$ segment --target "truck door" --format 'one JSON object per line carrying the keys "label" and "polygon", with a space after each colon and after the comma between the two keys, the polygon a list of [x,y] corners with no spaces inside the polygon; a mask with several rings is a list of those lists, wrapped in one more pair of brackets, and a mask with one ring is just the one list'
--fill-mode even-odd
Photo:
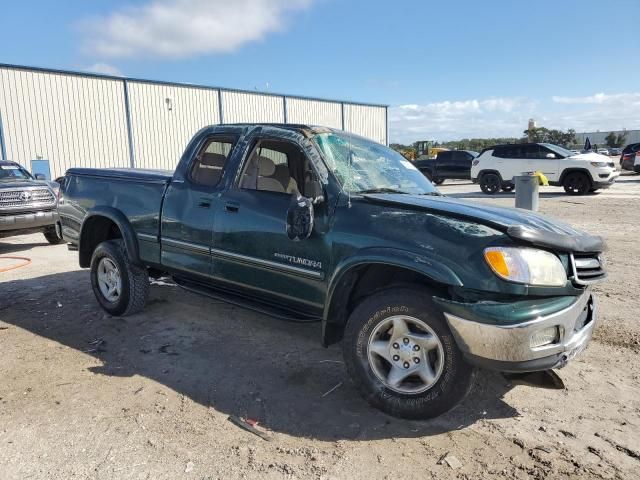
{"label": "truck door", "polygon": [[169,186],[164,199],[161,222],[161,262],[164,266],[208,278],[211,274],[211,262],[210,249],[212,245],[212,232],[218,196],[222,188],[221,181],[225,166],[238,137],[217,135],[206,138],[198,150],[193,160],[181,178],[175,177]]}
{"label": "truck door", "polygon": [[[242,162],[234,185],[223,193],[217,206],[214,229],[213,272],[216,279],[243,294],[277,304],[296,305],[295,309],[305,313],[316,315],[322,311],[325,293],[324,278],[330,259],[330,247],[325,236],[315,229],[308,239],[297,241],[289,239],[286,226],[287,214],[293,196],[298,192],[305,195],[305,180],[312,172],[312,166],[300,145],[289,138],[281,138],[274,134],[257,133],[248,143],[249,148]],[[326,201],[315,208],[316,224],[326,216]]]}

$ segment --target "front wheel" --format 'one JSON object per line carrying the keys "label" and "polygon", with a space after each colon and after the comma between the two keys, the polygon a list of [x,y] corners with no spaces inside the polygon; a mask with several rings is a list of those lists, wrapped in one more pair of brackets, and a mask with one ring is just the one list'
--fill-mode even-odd
{"label": "front wheel", "polygon": [[503,184],[502,187],[501,187],[504,192],[510,192],[514,190],[515,188],[516,187],[512,184]]}
{"label": "front wheel", "polygon": [[579,172],[573,172],[568,174],[567,174],[563,182],[563,185],[565,192],[571,195],[584,195],[588,193],[591,187],[591,184],[589,178],[585,173]]}
{"label": "front wheel", "polygon": [[460,352],[441,312],[432,302],[428,292],[402,288],[392,288],[371,296],[358,305],[351,315],[346,326],[343,344],[343,354],[347,369],[356,386],[365,399],[374,406],[393,416],[411,419],[424,419],[439,416],[457,405],[468,394],[474,375],[474,369],[465,362]]}
{"label": "front wheel", "polygon": [[95,295],[102,308],[110,314],[116,316],[125,316],[133,314],[144,308],[149,291],[149,277],[146,269],[133,263],[129,258],[122,239],[105,241],[99,244],[94,251],[91,262],[91,283]]}
{"label": "front wheel", "polygon": [[502,183],[500,178],[497,174],[493,173],[487,173],[481,176],[480,183],[480,187],[482,191],[486,194],[493,195],[499,192],[501,188]]}
{"label": "front wheel", "polygon": [[58,233],[58,229],[54,226],[50,227],[47,227],[44,231],[43,233],[45,238],[49,243],[53,245],[62,243],[64,240],[60,234]]}

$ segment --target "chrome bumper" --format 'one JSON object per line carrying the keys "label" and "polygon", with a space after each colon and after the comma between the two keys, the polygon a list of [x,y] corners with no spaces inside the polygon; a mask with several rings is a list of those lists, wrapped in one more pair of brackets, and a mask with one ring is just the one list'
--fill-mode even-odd
{"label": "chrome bumper", "polygon": [[[543,369],[542,365],[548,369],[562,366],[586,347],[593,333],[597,316],[597,302],[588,288],[572,305],[553,314],[522,323],[510,325],[496,325],[467,320],[445,312],[445,316],[460,349],[470,356],[503,365],[527,362],[531,365],[538,365],[531,370]],[[558,342],[540,347],[530,347],[531,336],[537,331],[557,325],[559,332]],[[549,357],[550,362],[538,361]],[[498,365],[495,369],[501,369]]]}

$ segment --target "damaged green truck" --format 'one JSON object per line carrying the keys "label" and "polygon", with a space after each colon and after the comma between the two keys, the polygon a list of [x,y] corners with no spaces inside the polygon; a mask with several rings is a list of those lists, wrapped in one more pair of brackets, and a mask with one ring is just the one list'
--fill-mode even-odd
{"label": "damaged green truck", "polygon": [[562,367],[588,345],[596,322],[597,308],[591,285],[605,279],[601,254],[604,247],[602,238],[588,235],[558,221],[523,210],[500,208],[444,197],[409,161],[383,145],[338,130],[300,125],[240,124],[205,127],[190,142],[174,172],[118,169],[72,169],[67,172],[59,208],[63,236],[78,253],[81,267],[90,267],[92,286],[100,306],[115,317],[142,310],[149,290],[149,277],[169,275],[183,288],[292,321],[322,321],[322,343],[327,346],[341,341],[347,369],[359,391],[370,403],[392,415],[408,418],[428,418],[444,413],[462,400],[470,389],[476,367],[508,372],[530,372]]}

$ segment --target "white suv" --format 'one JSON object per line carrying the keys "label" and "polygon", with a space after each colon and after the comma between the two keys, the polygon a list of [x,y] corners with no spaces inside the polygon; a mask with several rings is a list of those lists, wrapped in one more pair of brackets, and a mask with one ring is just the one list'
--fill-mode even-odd
{"label": "white suv", "polygon": [[513,177],[530,172],[540,171],[547,177],[550,185],[563,186],[567,193],[575,195],[583,195],[601,188],[607,188],[612,185],[619,174],[610,158],[596,153],[577,154],[558,146],[545,143],[527,143],[523,144],[510,144],[494,146],[486,149],[472,162],[471,173],[471,180],[478,183],[485,194],[497,194],[500,190],[509,191],[514,187]]}

